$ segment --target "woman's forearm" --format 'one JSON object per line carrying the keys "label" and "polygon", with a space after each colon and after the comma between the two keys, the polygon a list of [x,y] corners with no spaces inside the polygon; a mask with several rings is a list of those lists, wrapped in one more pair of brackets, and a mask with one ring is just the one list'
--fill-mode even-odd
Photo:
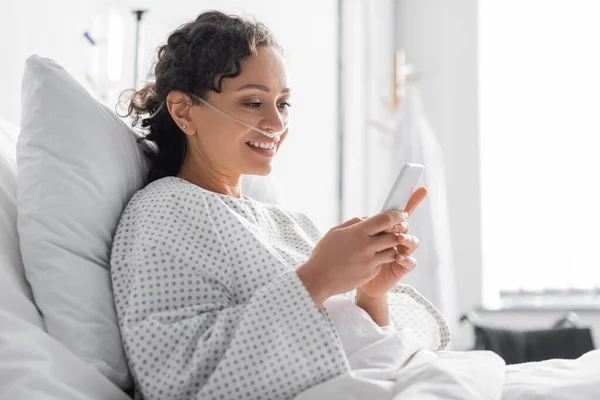
{"label": "woman's forearm", "polygon": [[357,288],[356,299],[356,304],[367,312],[371,317],[375,323],[382,327],[389,325],[389,314],[387,294],[376,298],[367,296],[358,289]]}

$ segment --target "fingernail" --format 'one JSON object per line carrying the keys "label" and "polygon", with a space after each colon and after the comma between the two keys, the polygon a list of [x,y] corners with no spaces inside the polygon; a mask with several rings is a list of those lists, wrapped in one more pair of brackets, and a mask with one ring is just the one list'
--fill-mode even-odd
{"label": "fingernail", "polygon": [[401,222],[400,224],[402,229],[406,231],[408,230],[408,224],[405,222]]}
{"label": "fingernail", "polygon": [[406,258],[406,257],[402,255],[398,255],[398,260],[401,262],[405,260]]}

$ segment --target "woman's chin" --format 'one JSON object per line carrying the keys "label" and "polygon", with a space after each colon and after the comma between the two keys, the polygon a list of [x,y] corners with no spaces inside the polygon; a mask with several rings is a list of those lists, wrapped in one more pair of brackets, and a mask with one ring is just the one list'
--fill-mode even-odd
{"label": "woman's chin", "polygon": [[267,162],[262,165],[254,165],[250,166],[245,170],[244,174],[247,175],[254,175],[265,176],[270,174],[272,170],[272,167],[271,162]]}

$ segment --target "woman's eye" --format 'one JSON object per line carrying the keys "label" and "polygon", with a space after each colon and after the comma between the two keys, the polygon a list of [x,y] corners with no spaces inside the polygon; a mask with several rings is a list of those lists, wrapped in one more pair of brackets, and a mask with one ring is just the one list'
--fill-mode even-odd
{"label": "woman's eye", "polygon": [[[263,104],[262,102],[246,102],[245,105],[247,107],[255,109],[261,108]],[[281,102],[283,103],[279,103],[278,107],[282,109],[287,109],[291,107],[291,104],[288,102]]]}

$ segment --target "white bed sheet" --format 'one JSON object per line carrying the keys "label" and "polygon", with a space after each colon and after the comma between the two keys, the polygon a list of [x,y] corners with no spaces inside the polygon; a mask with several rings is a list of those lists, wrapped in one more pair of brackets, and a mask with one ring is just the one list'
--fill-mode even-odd
{"label": "white bed sheet", "polygon": [[41,329],[33,324],[5,311],[0,310],[0,325],[2,332],[0,339],[0,400],[44,400],[48,399],[75,400],[131,400],[129,396],[112,383],[93,366],[83,361]]}
{"label": "white bed sheet", "polygon": [[382,328],[377,327],[363,310],[346,301],[340,300],[325,304],[338,331],[351,368],[350,372],[310,388],[297,396],[296,400],[338,399],[343,400],[399,400],[403,399],[436,400],[458,399],[463,400],[522,400],[555,399],[581,400],[600,399],[600,350],[590,352],[576,360],[556,360],[507,366],[502,358],[489,351],[433,351],[427,344],[429,340],[408,327],[402,328],[392,325]]}

